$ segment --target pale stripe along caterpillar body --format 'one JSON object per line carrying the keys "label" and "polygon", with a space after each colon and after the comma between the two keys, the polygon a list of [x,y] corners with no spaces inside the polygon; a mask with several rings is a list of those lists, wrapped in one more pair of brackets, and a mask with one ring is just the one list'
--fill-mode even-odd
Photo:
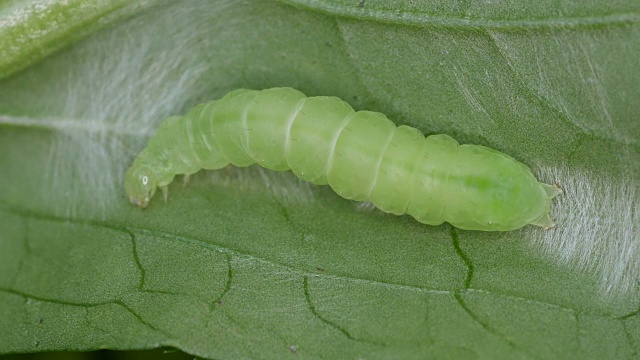
{"label": "pale stripe along caterpillar body", "polygon": [[191,174],[203,169],[220,169],[230,164],[242,167],[256,163],[272,170],[290,170],[302,179],[320,185],[329,185],[342,197],[359,201],[370,201],[383,211],[399,215],[406,213],[425,224],[438,225],[446,221],[461,229],[493,231],[513,230],[531,224],[549,228],[554,225],[549,216],[551,199],[560,193],[560,188],[538,182],[529,168],[503,153],[478,145],[461,145],[447,135],[433,135],[425,138],[417,129],[406,126],[397,127],[381,113],[366,111],[354,111],[350,105],[336,97],[308,97],[292,88],[274,88],[260,91],[242,89],[231,92],[220,99],[196,106],[187,115],[166,119],[126,173],[125,188],[132,203],[145,208],[158,187],[165,189],[177,174]]}

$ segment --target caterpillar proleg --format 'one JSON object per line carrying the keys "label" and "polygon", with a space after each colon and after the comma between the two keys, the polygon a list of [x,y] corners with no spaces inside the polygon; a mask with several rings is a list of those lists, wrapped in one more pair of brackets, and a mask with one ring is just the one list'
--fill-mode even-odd
{"label": "caterpillar proleg", "polygon": [[272,170],[290,170],[302,179],[320,185],[328,185],[342,197],[359,201],[369,201],[383,211],[398,215],[407,213],[423,224],[438,225],[447,222],[458,228],[471,230],[502,231],[517,229],[529,224],[550,228],[554,225],[549,215],[551,200],[561,192],[558,187],[538,182],[529,168],[507,155],[484,146],[461,144],[446,135],[423,136],[416,128],[395,125],[381,113],[366,111],[354,111],[350,105],[336,97],[308,97],[293,88],[274,88],[260,91],[243,89],[232,91],[220,99],[196,106],[184,116],[167,118],[126,173],[125,188],[131,202],[145,208],[158,187],[164,190],[177,174],[191,174],[203,169],[220,169],[230,164],[242,167],[256,163]]}

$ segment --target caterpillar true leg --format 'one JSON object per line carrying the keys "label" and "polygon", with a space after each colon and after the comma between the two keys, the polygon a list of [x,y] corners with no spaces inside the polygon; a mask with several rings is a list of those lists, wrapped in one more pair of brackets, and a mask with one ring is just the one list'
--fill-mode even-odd
{"label": "caterpillar true leg", "polygon": [[161,186],[160,188],[162,192],[164,201],[166,203],[168,200],[168,195],[169,191],[168,189],[168,185],[164,185],[166,186]]}
{"label": "caterpillar true leg", "polygon": [[187,174],[183,176],[183,178],[182,187],[185,188],[188,184],[190,180],[191,174]]}

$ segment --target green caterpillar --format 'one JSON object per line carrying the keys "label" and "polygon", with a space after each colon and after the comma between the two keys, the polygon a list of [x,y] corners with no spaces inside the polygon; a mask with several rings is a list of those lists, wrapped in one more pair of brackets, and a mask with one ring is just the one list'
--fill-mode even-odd
{"label": "green caterpillar", "polygon": [[448,135],[433,135],[425,138],[417,129],[406,126],[397,127],[381,113],[366,111],[354,111],[350,105],[336,97],[308,97],[293,88],[274,88],[260,91],[242,89],[230,92],[221,99],[198,105],[184,117],[171,117],[166,120],[126,173],[125,188],[131,202],[145,208],[159,186],[164,192],[177,174],[191,174],[203,169],[219,169],[231,164],[242,167],[256,163],[272,170],[291,170],[302,179],[320,185],[329,185],[342,197],[359,201],[370,201],[381,210],[398,215],[406,213],[425,224],[438,225],[446,221],[460,229],[494,231],[514,230],[529,224],[550,228],[555,226],[549,216],[551,199],[561,192],[558,187],[538,182],[529,168],[503,153],[478,145],[460,145]]}

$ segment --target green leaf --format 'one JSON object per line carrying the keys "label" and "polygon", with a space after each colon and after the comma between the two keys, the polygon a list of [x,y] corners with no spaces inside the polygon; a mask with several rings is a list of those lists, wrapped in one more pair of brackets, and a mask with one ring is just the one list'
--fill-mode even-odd
{"label": "green leaf", "polygon": [[106,0],[88,1],[84,0],[52,1],[30,0],[4,0],[0,5],[0,79],[21,70],[92,32],[113,22],[133,15],[147,7],[159,2],[159,0],[138,0],[134,1],[116,0]]}
{"label": "green leaf", "polygon": [[[168,346],[205,358],[492,358],[634,358],[640,353],[640,306],[638,302],[640,215],[638,180],[640,173],[640,71],[640,9],[635,1],[563,3],[552,1],[498,3],[387,1],[184,1],[152,5],[137,15],[96,32],[95,23],[116,1],[81,14],[68,7],[74,30],[57,29],[0,57],[0,78],[68,44],[73,45],[0,82],[0,272],[0,353],[100,349],[144,349]],[[559,228],[545,233],[533,227],[506,233],[486,233],[425,226],[406,216],[392,216],[340,198],[327,187],[312,186],[290,175],[255,167],[198,173],[188,184],[172,183],[167,204],[158,198],[144,211],[129,205],[122,188],[123,173],[162,119],[239,87],[264,88],[291,85],[310,95],[337,95],[357,108],[383,112],[398,124],[411,125],[426,133],[447,133],[461,142],[485,145],[504,152],[532,167],[542,180],[559,183],[566,192],[552,208]],[[53,18],[23,18],[15,27],[32,34]],[[0,4],[0,15],[52,1]],[[4,23],[0,27],[0,45],[14,41]],[[32,56],[33,47],[50,49]],[[94,32],[80,42],[78,35]]]}

